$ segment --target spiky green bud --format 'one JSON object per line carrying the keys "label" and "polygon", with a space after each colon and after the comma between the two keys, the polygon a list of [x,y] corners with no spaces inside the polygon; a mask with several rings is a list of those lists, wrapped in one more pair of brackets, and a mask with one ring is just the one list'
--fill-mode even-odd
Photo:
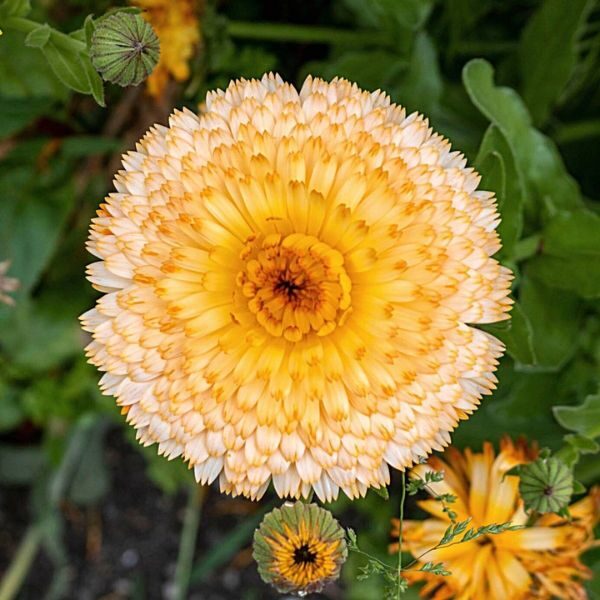
{"label": "spiky green bud", "polygon": [[139,14],[121,13],[113,14],[97,23],[91,38],[90,56],[92,63],[104,80],[123,86],[138,85],[148,77],[158,63],[160,50],[159,41],[153,29]]}
{"label": "spiky green bud", "polygon": [[527,510],[532,510],[542,513],[553,512],[557,513],[567,508],[571,498],[574,483],[572,470],[557,458],[551,457],[549,458],[540,458],[533,462],[519,467],[519,491]]}

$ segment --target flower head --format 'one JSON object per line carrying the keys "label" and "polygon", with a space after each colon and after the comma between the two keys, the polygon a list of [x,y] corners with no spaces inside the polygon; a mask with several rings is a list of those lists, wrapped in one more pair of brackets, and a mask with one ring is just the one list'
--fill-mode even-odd
{"label": "flower head", "polygon": [[160,41],[160,58],[157,66],[147,80],[147,88],[149,93],[156,97],[161,95],[170,76],[177,81],[186,81],[190,75],[189,62],[200,41],[200,27],[197,15],[199,0],[131,0],[131,4],[144,9],[143,15],[148,21],[156,32]]}
{"label": "flower head", "polygon": [[[471,527],[511,522],[526,527],[440,548],[426,553],[439,542],[451,521],[438,500],[428,499],[418,504],[434,517],[421,521],[405,521],[403,528],[403,549],[421,557],[416,568],[428,561],[442,562],[451,575],[441,576],[412,569],[402,573],[411,581],[425,581],[421,596],[438,600],[454,599],[519,600],[560,598],[566,600],[580,600],[586,597],[581,580],[590,576],[590,572],[578,559],[592,545],[594,527],[600,517],[600,488],[593,488],[589,495],[569,507],[571,520],[550,513],[538,517],[530,524],[519,491],[519,476],[505,474],[518,464],[526,463],[535,458],[535,451],[523,444],[504,439],[497,457],[491,444],[485,443],[482,453],[474,453],[468,449],[463,453],[453,448],[446,451],[444,461],[432,456],[427,464],[414,467],[413,473],[422,477],[428,470],[443,471],[445,480],[428,486],[435,495],[451,494],[457,497],[451,505],[458,521],[472,518]],[[398,537],[398,522],[394,521],[392,535]],[[390,550],[398,552],[395,543]]]}
{"label": "flower head", "polygon": [[349,497],[364,495],[369,486],[381,487],[389,482],[389,465],[401,469],[449,442],[449,434],[495,386],[493,373],[503,346],[495,338],[467,324],[507,319],[510,272],[489,256],[501,246],[494,228],[498,221],[493,194],[476,190],[479,178],[441,136],[434,135],[422,115],[408,115],[381,92],[366,93],[343,79],[326,82],[308,77],[300,92],[271,74],[261,80],[233,82],[226,91],[209,93],[204,115],[175,111],[167,127],[155,126],[123,160],[124,169],[115,178],[117,192],[109,195],[92,224],[89,248],[100,260],[89,266],[89,279],[104,295],[82,321],[94,338],[87,350],[90,361],[106,373],[100,382],[104,392],[115,396],[144,444],[159,443],[159,451],[170,457],[181,455],[194,466],[197,479],[205,484],[219,477],[222,491],[259,498],[272,480],[279,496],[306,497],[313,487],[321,500],[333,500],[341,487]]}
{"label": "flower head", "polygon": [[275,509],[265,517],[254,536],[253,555],[258,564],[259,573],[264,581],[271,584],[281,593],[299,592],[310,593],[319,591],[328,583],[338,578],[341,566],[346,561],[347,551],[344,530],[328,511],[313,504],[306,504],[299,501],[294,504],[289,503]]}

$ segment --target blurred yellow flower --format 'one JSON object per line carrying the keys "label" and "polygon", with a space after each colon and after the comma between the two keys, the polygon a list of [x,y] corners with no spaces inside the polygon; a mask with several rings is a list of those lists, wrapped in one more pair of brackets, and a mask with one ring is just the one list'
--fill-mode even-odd
{"label": "blurred yellow flower", "polygon": [[88,267],[90,282],[105,294],[81,320],[94,339],[87,350],[91,362],[107,373],[100,380],[104,393],[114,395],[144,444],[158,443],[159,453],[188,460],[202,484],[219,478],[222,491],[259,498],[272,481],[279,496],[306,497],[313,488],[321,500],[334,500],[340,488],[352,499],[389,482],[389,467],[402,468],[449,443],[451,432],[495,386],[494,371],[503,349],[501,342],[471,325],[507,319],[511,273],[490,256],[500,248],[494,194],[477,190],[479,177],[445,139],[431,131],[425,118],[395,105],[380,91],[369,93],[346,81],[307,78],[300,92],[277,76],[266,75],[260,80],[241,80],[208,95],[204,115],[175,111],[166,127],[156,124],[123,160],[124,169],[114,178],[117,192],[109,195],[92,223],[89,250],[100,259]]}
{"label": "blurred yellow flower", "polygon": [[270,512],[264,519],[254,535],[253,552],[261,578],[282,593],[312,593],[320,591],[325,585],[339,577],[340,569],[347,556],[347,549],[344,530],[328,511],[313,504],[307,504],[299,501],[294,504],[287,504]]}
{"label": "blurred yellow flower", "polygon": [[[513,466],[535,459],[535,453],[523,443],[514,443],[506,438],[502,441],[500,453],[496,456],[491,443],[485,443],[482,453],[475,453],[468,449],[463,453],[453,448],[446,451],[444,461],[433,456],[426,464],[415,467],[412,472],[422,478],[431,470],[444,472],[444,481],[429,485],[434,494],[454,494],[458,499],[448,507],[455,511],[458,522],[472,517],[471,527],[510,522],[514,525],[528,525],[525,529],[510,531],[434,550],[424,555],[417,564],[421,565],[428,561],[442,562],[451,575],[443,577],[410,569],[403,573],[412,582],[425,581],[421,596],[437,600],[522,600],[559,598],[563,600],[581,600],[587,597],[582,581],[592,575],[580,560],[580,555],[592,546],[594,538],[593,529],[600,517],[600,488],[593,488],[586,497],[570,506],[571,522],[550,512],[536,518],[530,524],[518,492],[519,476],[504,476]],[[403,529],[403,549],[418,557],[437,544],[451,522],[441,503],[433,498],[418,504],[434,517],[421,521],[405,521]],[[392,536],[398,538],[398,521],[394,520]],[[396,553],[398,544],[393,544],[390,549]]]}
{"label": "blurred yellow flower", "polygon": [[170,76],[179,81],[186,81],[190,75],[189,62],[193,55],[195,49],[200,42],[200,25],[198,20],[199,0],[131,0],[131,4],[144,10],[142,15],[148,20],[154,29],[160,41],[160,56],[159,63],[147,80],[147,88],[149,93],[156,97],[161,96]]}

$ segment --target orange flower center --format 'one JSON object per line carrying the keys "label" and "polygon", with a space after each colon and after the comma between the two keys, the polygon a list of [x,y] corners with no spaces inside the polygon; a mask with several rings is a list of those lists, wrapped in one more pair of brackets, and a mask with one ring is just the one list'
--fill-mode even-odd
{"label": "orange flower center", "polygon": [[245,262],[244,269],[237,274],[237,284],[257,322],[273,336],[296,342],[311,334],[322,336],[329,334],[337,325],[341,325],[350,311],[350,299],[351,282],[344,268],[344,260],[341,254],[313,236],[295,233],[285,236],[276,233],[265,236],[252,236],[247,241],[241,257]]}

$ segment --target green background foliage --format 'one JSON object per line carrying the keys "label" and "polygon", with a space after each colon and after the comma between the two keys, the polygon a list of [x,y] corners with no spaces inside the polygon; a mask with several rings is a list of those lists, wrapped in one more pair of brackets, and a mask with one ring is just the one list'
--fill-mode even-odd
{"label": "green background foliage", "polygon": [[[204,5],[201,21],[204,46],[192,63],[192,76],[187,83],[173,88],[168,107],[186,105],[195,110],[208,89],[225,86],[231,78],[259,76],[272,69],[299,86],[306,74],[345,77],[368,89],[385,89],[395,101],[427,115],[433,128],[450,138],[482,175],[482,188],[495,191],[502,220],[499,230],[504,244],[498,258],[514,272],[512,321],[484,327],[507,344],[507,353],[500,363],[498,389],[454,435],[455,444],[478,448],[484,440],[498,441],[502,435],[524,436],[556,451],[568,447],[577,478],[587,486],[600,480],[596,438],[600,437],[600,44],[600,7],[595,0],[318,0],[271,2],[233,0]],[[0,218],[0,260],[12,261],[8,275],[20,279],[14,307],[0,305],[0,485],[30,485],[48,503],[43,509],[34,504],[30,515],[58,575],[70,559],[59,534],[63,526],[60,500],[99,506],[110,492],[110,477],[103,458],[104,433],[122,422],[111,400],[97,391],[97,373],[86,364],[82,349],[86,342],[76,317],[94,303],[94,295],[83,276],[89,257],[83,249],[90,217],[109,188],[116,154],[130,146],[148,124],[132,108],[121,118],[130,91],[102,84],[85,54],[85,17],[114,7],[107,3],[81,0],[34,2],[7,0],[0,3]],[[396,512],[398,492],[392,485],[389,502],[371,492],[363,501],[338,500],[332,507],[338,516],[353,522],[363,548],[385,559],[390,517]],[[248,542],[255,521],[227,532],[226,542],[209,561],[198,561],[191,580],[198,587]],[[147,476],[169,494],[190,484],[191,474],[177,461],[170,463],[156,456],[154,449],[140,449],[148,465]],[[380,599],[382,593],[377,580],[355,581],[360,558],[352,555],[344,572],[347,598]],[[163,120],[167,113],[139,94],[147,113]],[[41,25],[35,28],[9,26],[25,16]],[[124,428],[123,435],[133,442],[133,433]],[[588,559],[600,570],[599,557]],[[599,594],[597,580],[589,589]]]}

